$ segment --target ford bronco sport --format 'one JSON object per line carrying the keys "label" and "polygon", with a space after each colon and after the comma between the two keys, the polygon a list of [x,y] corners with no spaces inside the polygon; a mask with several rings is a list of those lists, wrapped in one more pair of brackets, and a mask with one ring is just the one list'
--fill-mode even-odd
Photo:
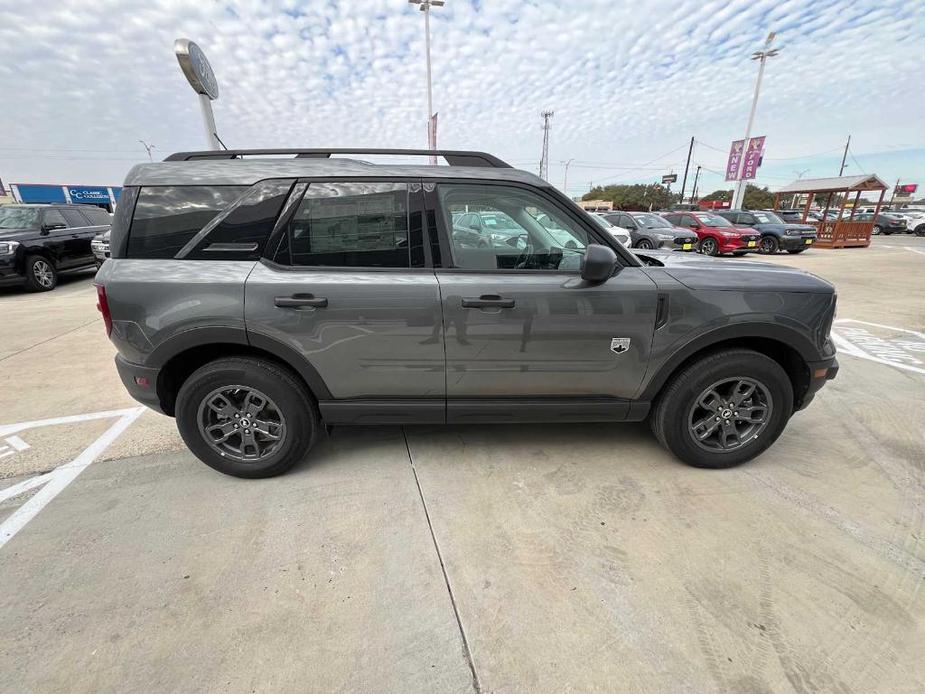
{"label": "ford bronco sport", "polygon": [[[702,256],[654,251],[633,255],[550,184],[484,153],[410,150],[246,150],[173,154],[163,162],[138,165],[129,172],[111,230],[110,255],[97,276],[99,307],[117,352],[116,365],[125,387],[138,401],[175,418],[182,438],[197,457],[217,470],[246,478],[281,474],[305,456],[324,427],[336,425],[430,423],[621,422],[648,419],[656,438],[681,460],[700,467],[725,468],[753,458],[775,442],[788,421],[838,369],[829,332],[837,301],[832,285],[805,272],[753,262],[727,264]],[[458,230],[461,215],[503,218],[507,229],[490,243],[474,243]],[[377,165],[343,155],[440,155],[449,165]]]}

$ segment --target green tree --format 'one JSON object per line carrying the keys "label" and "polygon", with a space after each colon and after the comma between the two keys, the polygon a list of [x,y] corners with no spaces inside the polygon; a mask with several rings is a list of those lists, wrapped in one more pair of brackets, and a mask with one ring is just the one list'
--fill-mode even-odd
{"label": "green tree", "polygon": [[[746,209],[768,209],[773,207],[774,203],[774,194],[769,191],[767,187],[760,188],[751,184],[747,184],[743,204]],[[702,201],[726,201],[731,202],[733,195],[733,190],[716,190],[700,199]]]}
{"label": "green tree", "polygon": [[666,187],[659,184],[634,184],[628,185],[616,185],[597,186],[583,196],[581,200],[605,200],[613,203],[615,209],[634,210],[648,210],[650,206],[654,209],[660,209],[667,208],[675,194],[669,195]]}

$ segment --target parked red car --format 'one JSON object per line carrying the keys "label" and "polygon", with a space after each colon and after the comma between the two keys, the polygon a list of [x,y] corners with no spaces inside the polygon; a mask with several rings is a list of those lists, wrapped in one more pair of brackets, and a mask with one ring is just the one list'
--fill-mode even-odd
{"label": "parked red car", "polygon": [[727,220],[711,212],[686,211],[682,212],[670,212],[662,214],[668,221],[677,226],[692,229],[699,237],[699,248],[700,252],[707,255],[714,256],[725,253],[731,253],[736,256],[757,251],[760,235],[753,230],[736,227]]}

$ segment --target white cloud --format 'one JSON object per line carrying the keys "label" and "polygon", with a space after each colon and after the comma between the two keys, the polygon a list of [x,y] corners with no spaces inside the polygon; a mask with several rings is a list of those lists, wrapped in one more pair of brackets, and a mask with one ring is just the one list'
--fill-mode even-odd
{"label": "white cloud", "polygon": [[[768,135],[768,157],[792,157],[836,149],[850,132],[856,153],[925,147],[922,124],[925,96],[914,86],[922,75],[919,44],[925,28],[925,4],[883,0],[746,0],[651,2],[450,0],[432,14],[435,109],[440,113],[440,145],[447,148],[485,149],[527,168],[535,168],[541,144],[540,110],[555,110],[551,140],[551,180],[561,183],[563,159],[575,158],[569,187],[587,185],[588,180],[654,180],[663,169],[681,167],[690,135],[722,149],[743,132],[757,66],[747,59],[771,29],[778,30],[781,55],[769,62],[755,132]],[[203,46],[220,80],[222,93],[214,108],[220,136],[230,147],[341,146],[422,147],[425,141],[425,114],[423,17],[404,0],[181,3],[175,0],[55,2],[6,4],[0,13],[0,176],[5,181],[118,183],[131,164],[145,155],[138,138],[157,144],[156,153],[203,147],[197,101],[182,77],[172,52],[173,39],[184,35]],[[919,158],[892,157],[885,178],[925,176]],[[708,168],[722,169],[724,154],[699,146],[694,158]],[[780,184],[790,173],[765,165],[763,184]],[[671,150],[675,152],[638,172],[612,168],[646,163]],[[581,168],[589,163],[611,164],[611,168]],[[720,181],[707,172],[707,187]]]}

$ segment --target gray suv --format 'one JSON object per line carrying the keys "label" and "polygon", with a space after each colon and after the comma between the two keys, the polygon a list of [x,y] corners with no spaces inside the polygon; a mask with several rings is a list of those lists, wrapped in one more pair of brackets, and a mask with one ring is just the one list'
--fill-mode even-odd
{"label": "gray suv", "polygon": [[[690,254],[650,251],[639,257],[623,248],[579,207],[546,182],[484,153],[410,150],[247,150],[174,154],[162,163],[138,165],[129,172],[111,230],[110,255],[97,275],[99,307],[117,352],[116,365],[127,390],[140,402],[176,418],[181,436],[195,455],[218,471],[247,478],[279,474],[304,458],[323,429],[334,425],[649,421],[658,440],[680,459],[695,466],[723,468],[749,460],[773,444],[788,421],[838,369],[829,333],[837,300],[832,285],[807,273],[754,262],[728,264]],[[474,244],[454,231],[462,214],[504,218],[512,243]],[[449,166],[373,164],[341,155],[394,154],[444,157]]]}

